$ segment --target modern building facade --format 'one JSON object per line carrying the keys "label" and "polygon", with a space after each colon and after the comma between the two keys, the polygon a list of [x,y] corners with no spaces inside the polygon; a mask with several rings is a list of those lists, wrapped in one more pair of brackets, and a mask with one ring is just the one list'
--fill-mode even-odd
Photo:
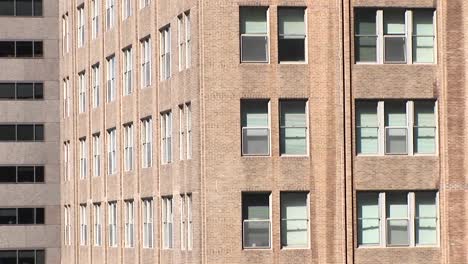
{"label": "modern building facade", "polygon": [[2,186],[0,252],[5,263],[194,263],[434,263],[468,264],[468,223],[465,212],[468,207],[465,149],[465,99],[466,0],[416,0],[301,0],[213,1],[177,0],[91,0],[31,2],[31,11],[23,1],[2,1],[0,54],[2,91],[1,142],[4,151],[0,158],[7,183]]}
{"label": "modern building facade", "polygon": [[59,146],[60,130],[59,85],[58,26],[56,22],[58,14],[58,1],[40,0],[14,1],[7,0],[0,3],[0,155],[0,263],[44,263],[59,264],[61,252],[60,203],[60,159]]}

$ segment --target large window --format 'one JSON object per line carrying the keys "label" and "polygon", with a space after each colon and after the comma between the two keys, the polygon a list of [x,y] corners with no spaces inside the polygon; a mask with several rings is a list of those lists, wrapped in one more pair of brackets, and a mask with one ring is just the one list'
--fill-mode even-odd
{"label": "large window", "polygon": [[161,156],[163,165],[164,164],[171,163],[172,161],[172,115],[171,111],[169,111],[161,113],[161,144],[162,156]]}
{"label": "large window", "polygon": [[63,117],[65,118],[70,116],[70,111],[71,97],[70,90],[69,79],[68,77],[63,79]]}
{"label": "large window", "polygon": [[116,73],[115,56],[113,55],[107,58],[107,102],[111,102],[115,100],[116,92],[116,84],[115,79]]}
{"label": "large window", "polygon": [[308,193],[302,192],[281,192],[281,245],[285,248],[304,248],[308,247],[309,227],[308,198]]}
{"label": "large window", "polygon": [[44,166],[0,166],[0,183],[44,183]]}
{"label": "large window", "polygon": [[99,22],[100,6],[100,0],[92,0],[92,39],[96,39],[99,33],[99,28],[100,20]]}
{"label": "large window", "polygon": [[125,201],[125,247],[130,247],[128,248],[134,247],[134,218],[134,210],[135,212],[134,204],[134,200]]}
{"label": "large window", "polygon": [[141,78],[142,86],[143,88],[147,87],[151,85],[151,39],[148,37],[141,40]]}
{"label": "large window", "polygon": [[44,124],[0,124],[0,141],[44,141]]}
{"label": "large window", "polygon": [[269,100],[242,100],[241,105],[242,149],[242,155],[246,156],[249,155],[263,155],[265,156],[270,155],[270,132],[269,109]]}
{"label": "large window", "polygon": [[357,192],[358,228],[358,246],[377,246],[381,247],[402,246],[412,246],[429,245],[436,246],[438,242],[438,196],[437,192],[431,191],[407,192]]}
{"label": "large window", "polygon": [[65,205],[64,208],[64,244],[67,245],[71,245],[72,241],[71,234],[72,230],[71,229],[71,209],[70,205]]}
{"label": "large window", "polygon": [[142,202],[142,208],[143,228],[143,247],[146,248],[152,248],[153,246],[153,199],[149,198],[150,199],[143,199]]}
{"label": "large window", "polygon": [[93,174],[95,177],[100,176],[101,166],[101,149],[100,134],[98,133],[94,134],[93,135]]}
{"label": "large window", "polygon": [[83,245],[87,245],[88,238],[88,234],[87,215],[87,208],[86,204],[82,204],[81,206],[80,204],[80,245],[85,246]]}
{"label": "large window", "polygon": [[173,248],[173,201],[172,197],[163,197],[162,200],[162,221],[163,245],[163,249],[169,249]]}
{"label": "large window", "polygon": [[181,194],[180,197],[180,206],[179,204],[180,212],[180,225],[179,229],[180,233],[180,244],[181,250],[185,250],[186,248],[186,242],[185,235],[187,230],[186,227],[186,201],[185,194]]}
{"label": "large window", "polygon": [[82,72],[78,74],[78,80],[79,98],[79,113],[84,113],[86,110],[86,79],[85,72]]}
{"label": "large window", "polygon": [[32,250],[0,250],[0,263],[9,264],[14,264],[18,263],[25,264],[42,264],[46,263],[45,256],[45,250],[36,250],[30,249]]}
{"label": "large window", "polygon": [[100,69],[99,64],[96,64],[92,66],[92,82],[93,96],[93,100],[92,105],[93,103],[93,108],[97,108],[100,104]]}
{"label": "large window", "polygon": [[390,100],[386,101],[356,101],[356,144],[357,154],[364,155],[404,155],[435,154],[437,151],[437,142],[436,137],[437,133],[436,118],[436,102],[431,100],[417,100],[411,101]]}
{"label": "large window", "polygon": [[0,16],[43,16],[43,0],[2,0],[0,3]]}
{"label": "large window", "polygon": [[69,22],[68,13],[65,13],[62,17],[62,55],[64,55],[69,52]]}
{"label": "large window", "polygon": [[44,224],[45,222],[45,212],[44,208],[0,208],[0,225],[23,225]]}
{"label": "large window", "polygon": [[190,30],[190,12],[188,11],[181,14],[177,17],[178,19],[178,61],[179,71],[189,68],[190,64],[190,57],[191,59],[190,52],[191,52],[190,45],[190,37],[191,39]]}
{"label": "large window", "polygon": [[0,57],[21,58],[42,58],[44,54],[43,49],[43,41],[0,41]]}
{"label": "large window", "polygon": [[160,30],[160,53],[161,55],[160,62],[161,80],[166,80],[170,78],[171,74],[171,41],[170,26],[168,25]]}
{"label": "large window", "polygon": [[77,36],[78,48],[82,47],[84,46],[85,38],[85,22],[84,5],[80,5],[82,6],[78,7],[77,14],[77,25],[78,29],[77,32]]}
{"label": "large window", "polygon": [[355,58],[356,62],[378,63],[398,63],[403,64],[410,63],[435,63],[435,11],[432,9],[414,9],[410,10],[400,9],[387,9],[381,10],[370,8],[358,8],[355,13]]}
{"label": "large window", "polygon": [[117,142],[116,129],[114,128],[108,130],[108,174],[111,175],[116,173],[117,171],[117,159],[116,155]]}
{"label": "large window", "polygon": [[80,141],[80,179],[85,179],[87,176],[87,145],[86,138],[82,138],[78,141]]}
{"label": "large window", "polygon": [[133,77],[132,70],[132,51],[131,47],[123,50],[124,57],[123,68],[123,89],[124,95],[130,95],[132,92],[132,75]]}
{"label": "large window", "polygon": [[143,168],[147,168],[152,166],[152,119],[153,118],[149,117],[148,118],[142,119],[141,122],[142,127],[141,128],[142,151],[142,166]]}
{"label": "large window", "polygon": [[308,131],[307,108],[307,101],[303,100],[282,100],[280,103],[280,147],[281,155],[306,155],[308,152]]}
{"label": "large window", "polygon": [[102,244],[102,233],[101,214],[101,204],[99,203],[95,203],[94,205],[93,203],[94,211],[93,217],[94,221],[94,228],[93,232],[94,236],[94,246],[101,246]]}
{"label": "large window", "polygon": [[30,83],[16,82],[2,82],[0,85],[0,100],[40,100],[44,98],[44,84],[41,82]]}
{"label": "large window", "polygon": [[71,167],[70,164],[71,154],[70,145],[70,141],[66,141],[64,142],[63,155],[63,161],[64,169],[63,167],[64,179],[65,181],[69,181],[70,179],[71,174],[70,171]]}
{"label": "large window", "polygon": [[193,142],[192,135],[192,104],[189,102],[185,104],[185,108],[186,126],[186,145],[187,159],[191,159],[192,157],[192,148],[193,150],[192,143]]}
{"label": "large window", "polygon": [[192,202],[192,194],[187,194],[186,197],[187,203],[186,201],[187,207],[187,248],[188,250],[192,250],[193,248],[193,216],[192,207],[193,209]]}
{"label": "large window", "polygon": [[278,57],[280,62],[306,62],[306,35],[305,12],[305,8],[297,7],[280,7],[278,10]]}
{"label": "large window", "polygon": [[115,0],[106,0],[106,29],[109,30],[112,28],[113,28],[115,21],[115,10],[114,12],[115,6]]}
{"label": "large window", "polygon": [[109,202],[108,205],[108,242],[110,247],[116,247],[118,242],[117,241],[118,234],[116,233],[118,232],[117,225],[117,202]]}
{"label": "large window", "polygon": [[133,125],[134,124],[131,123],[124,125],[124,157],[125,171],[132,171],[133,169],[133,163],[134,158],[133,151],[134,146],[133,141],[134,143],[133,129]]}
{"label": "large window", "polygon": [[144,8],[150,4],[151,0],[140,0],[140,9]]}
{"label": "large window", "polygon": [[270,200],[270,193],[242,193],[242,208],[243,230],[243,247],[247,249],[254,248],[271,248],[271,223]]}
{"label": "large window", "polygon": [[241,58],[241,62],[257,62],[264,63],[269,61],[269,44],[268,15],[268,7],[240,7],[240,36]]}
{"label": "large window", "polygon": [[132,15],[132,0],[123,0],[122,9],[122,19],[124,20],[128,18]]}

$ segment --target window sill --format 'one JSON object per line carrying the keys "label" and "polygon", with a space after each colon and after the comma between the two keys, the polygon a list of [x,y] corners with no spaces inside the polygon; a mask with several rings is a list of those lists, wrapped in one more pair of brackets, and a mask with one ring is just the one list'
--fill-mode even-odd
{"label": "window sill", "polygon": [[281,250],[288,251],[304,250],[309,250],[312,248],[308,247],[282,247]]}
{"label": "window sill", "polygon": [[357,250],[362,249],[403,249],[409,249],[407,250],[416,249],[440,249],[440,246],[438,245],[431,245],[423,246],[419,245],[413,246],[379,246],[381,245],[374,246],[368,245],[370,246],[359,246],[358,245]]}
{"label": "window sill", "polygon": [[308,62],[306,61],[297,61],[299,62],[291,61],[280,61],[279,64],[282,65],[308,65]]}

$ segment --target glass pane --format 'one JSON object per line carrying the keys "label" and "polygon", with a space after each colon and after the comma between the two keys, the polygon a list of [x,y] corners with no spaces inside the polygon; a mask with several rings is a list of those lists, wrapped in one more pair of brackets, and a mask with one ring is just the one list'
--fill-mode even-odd
{"label": "glass pane", "polygon": [[303,155],[307,153],[307,134],[306,136],[307,128],[281,128],[281,140],[280,144],[281,150],[281,154],[298,155]]}
{"label": "glass pane", "polygon": [[12,166],[1,166],[0,169],[0,182],[4,183],[8,182],[15,183],[16,181],[16,167]]}
{"label": "glass pane", "polygon": [[45,251],[43,250],[36,250],[36,263],[34,264],[43,264],[47,263],[45,261]]}
{"label": "glass pane", "polygon": [[18,83],[17,86],[17,99],[32,99],[34,98],[33,87],[33,83]]}
{"label": "glass pane", "polygon": [[241,107],[242,121],[242,127],[264,127],[268,126],[268,100],[249,100],[247,101],[242,101]]}
{"label": "glass pane", "polygon": [[36,222],[34,223],[39,224],[44,224],[45,222],[45,209],[43,208],[36,208]]}
{"label": "glass pane", "polygon": [[307,127],[306,120],[306,101],[280,101],[280,108],[281,114],[280,118],[281,120],[280,126],[296,127]]}
{"label": "glass pane", "polygon": [[247,128],[243,130],[243,139],[242,144],[243,154],[256,155],[269,155],[269,129],[265,128]]}
{"label": "glass pane", "polygon": [[243,202],[242,206],[243,210],[243,219],[255,220],[256,219],[270,219],[269,204],[269,193],[249,193],[242,195]]}
{"label": "glass pane", "polygon": [[407,129],[405,128],[387,128],[386,131],[386,150],[385,150],[387,154],[406,154],[407,152]]}
{"label": "glass pane", "polygon": [[362,127],[378,127],[377,110],[377,102],[357,102],[356,105],[356,125]]}
{"label": "glass pane", "polygon": [[278,30],[280,35],[305,35],[305,25],[304,21],[305,13],[305,8],[278,8]]}
{"label": "glass pane", "polygon": [[414,149],[415,153],[422,154],[428,154],[435,153],[435,128],[415,128],[414,131]]}
{"label": "glass pane", "polygon": [[15,83],[0,83],[0,99],[15,99]]}
{"label": "glass pane", "polygon": [[35,169],[35,182],[44,182],[44,166],[36,166]]}
{"label": "glass pane", "polygon": [[360,154],[377,154],[378,152],[378,128],[357,128],[356,131],[357,139],[356,143],[357,153]]}
{"label": "glass pane", "polygon": [[379,219],[359,219],[358,222],[358,244],[361,245],[372,245],[379,244],[380,242]]}
{"label": "glass pane", "polygon": [[18,264],[35,264],[35,254],[34,250],[30,250],[26,251],[21,250],[19,251],[18,252]]}
{"label": "glass pane", "polygon": [[406,116],[406,102],[386,102],[385,105],[385,126],[405,126],[407,125]]}
{"label": "glass pane", "polygon": [[376,35],[376,10],[374,9],[357,9],[356,12],[355,23],[355,27],[356,35]]}
{"label": "glass pane", "polygon": [[43,42],[41,41],[35,41],[34,44],[34,57],[43,57]]}
{"label": "glass pane", "polygon": [[34,224],[34,208],[18,208],[18,223],[21,224]]}
{"label": "glass pane", "polygon": [[387,193],[386,195],[387,209],[387,218],[404,218],[408,217],[408,210],[407,193],[403,192],[400,192],[396,193]]}
{"label": "glass pane", "polygon": [[385,62],[390,63],[402,63],[406,62],[406,38],[404,37],[386,37],[384,38],[385,42],[384,44],[385,48]]}
{"label": "glass pane", "polygon": [[405,10],[395,9],[388,9],[384,11],[384,34],[405,34]]}
{"label": "glass pane", "polygon": [[409,243],[408,226],[408,220],[388,220],[387,231],[387,241],[389,245],[408,245]]}
{"label": "glass pane", "polygon": [[3,264],[17,264],[17,251],[2,251],[4,250],[0,251],[0,263]]}
{"label": "glass pane", "polygon": [[281,219],[308,219],[307,204],[307,193],[303,192],[293,192],[289,193],[281,193]]}
{"label": "glass pane", "polygon": [[42,125],[35,125],[35,140],[44,140],[44,126]]}
{"label": "glass pane", "polygon": [[434,192],[417,192],[415,193],[416,203],[416,218],[427,217],[433,218],[437,217],[436,200],[436,193]]}
{"label": "glass pane", "polygon": [[362,193],[358,193],[357,195],[358,217],[359,218],[379,218],[379,194],[377,193],[366,192]]}
{"label": "glass pane", "polygon": [[0,16],[13,16],[14,14],[14,0],[0,0]]}
{"label": "glass pane", "polygon": [[416,35],[420,35],[433,36],[434,34],[434,29],[433,20],[434,12],[433,10],[425,9],[415,9],[417,10],[413,10],[413,34]]}
{"label": "glass pane", "polygon": [[416,244],[419,245],[433,245],[437,244],[437,222],[436,218],[424,218],[420,219],[416,219]]}
{"label": "glass pane", "polygon": [[240,7],[240,28],[241,34],[267,34],[267,7]]}
{"label": "glass pane", "polygon": [[34,182],[34,167],[32,166],[22,166],[18,167],[18,182]]}
{"label": "glass pane", "polygon": [[34,140],[34,126],[32,125],[18,125],[17,128],[17,140],[20,141],[27,141]]}
{"label": "glass pane", "polygon": [[286,61],[301,62],[305,61],[305,39],[304,37],[294,38],[286,38],[280,37],[279,40],[279,61]]}
{"label": "glass pane", "polygon": [[356,41],[355,46],[356,52],[356,61],[361,62],[376,62],[377,58],[377,48],[376,50],[377,37],[375,36],[368,37],[366,36],[359,36],[355,39]]}
{"label": "glass pane", "polygon": [[17,224],[16,209],[14,208],[4,208],[0,209],[0,225]]}
{"label": "glass pane", "polygon": [[15,42],[13,41],[0,41],[0,57],[14,57],[15,55]]}
{"label": "glass pane", "polygon": [[16,44],[16,57],[33,57],[33,42],[31,41],[17,41]]}
{"label": "glass pane", "polygon": [[434,62],[434,37],[413,37],[413,61],[417,63],[430,63]]}
{"label": "glass pane", "polygon": [[43,13],[42,8],[43,10],[42,0],[33,0],[34,10],[33,9],[34,13],[33,15],[36,16],[42,16]]}
{"label": "glass pane", "polygon": [[414,118],[415,126],[435,126],[434,104],[436,104],[432,101],[415,101],[414,104],[414,108],[415,114]]}
{"label": "glass pane", "polygon": [[254,222],[244,222],[244,247],[254,248],[257,247],[262,247],[266,248],[270,247],[270,221],[256,221]]}
{"label": "glass pane", "polygon": [[16,126],[14,125],[0,125],[0,141],[12,141],[16,140]]}
{"label": "glass pane", "polygon": [[244,62],[268,62],[268,42],[267,44],[268,36],[242,36],[241,39],[241,52],[242,50],[241,59]]}
{"label": "glass pane", "polygon": [[307,247],[308,243],[308,220],[281,220],[281,236],[282,246],[287,247]]}
{"label": "glass pane", "polygon": [[35,83],[34,88],[34,98],[37,99],[43,99],[43,83]]}
{"label": "glass pane", "polygon": [[32,0],[16,0],[16,15],[19,16],[32,16],[33,12],[32,7]]}

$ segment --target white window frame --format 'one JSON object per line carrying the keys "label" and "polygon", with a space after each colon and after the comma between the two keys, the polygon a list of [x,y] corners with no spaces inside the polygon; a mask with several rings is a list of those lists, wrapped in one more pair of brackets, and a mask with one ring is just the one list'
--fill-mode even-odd
{"label": "white window frame", "polygon": [[[261,194],[268,195],[269,199],[269,219],[242,219],[242,246],[244,250],[250,250],[267,249],[271,249],[273,244],[272,237],[273,239],[272,232],[273,232],[272,227],[272,196],[271,192],[267,192],[269,193],[258,193]],[[245,229],[245,224],[249,222],[265,222],[268,221],[269,223],[269,246],[267,247],[246,247],[245,238],[245,234],[244,227]],[[246,192],[241,195],[248,194],[255,194],[252,192]],[[241,205],[241,210],[244,210],[244,204]],[[244,218],[244,216],[241,217]]]}
{"label": "white window frame", "polygon": [[108,235],[109,247],[117,247],[118,242],[117,241],[118,236],[117,231],[118,233],[117,224],[117,202],[113,201],[115,202],[109,202],[108,205],[108,227],[109,225]]}
{"label": "white window frame", "polygon": [[101,166],[101,157],[100,150],[101,152],[100,134],[98,133],[94,134],[93,135],[93,175],[96,177],[100,176]]}
{"label": "white window frame", "polygon": [[151,1],[149,0],[140,0],[140,9],[142,9],[150,5]]}
{"label": "white window frame", "polygon": [[131,171],[133,170],[134,150],[133,123],[129,123],[124,125],[124,151],[125,171]]}
{"label": "white window frame", "polygon": [[141,78],[142,88],[150,87],[151,83],[151,38],[149,37],[145,37],[147,38],[143,38],[140,42],[141,52]]}
{"label": "white window frame", "polygon": [[141,125],[142,125],[141,129],[142,151],[142,166],[143,168],[147,168],[152,167],[152,144],[152,134],[153,136],[152,118],[148,117],[141,120]]}
{"label": "white window frame", "polygon": [[102,244],[102,233],[101,214],[101,204],[99,203],[95,203],[93,204],[94,210],[93,218],[94,224],[94,246],[101,246]]}
{"label": "white window frame", "polygon": [[153,248],[153,234],[154,222],[153,203],[153,199],[151,198],[144,198],[146,199],[142,199],[142,208],[143,230],[143,248]]}
{"label": "white window frame", "polygon": [[163,248],[164,249],[172,249],[173,247],[174,238],[173,233],[174,235],[173,220],[173,200],[172,196],[162,197],[162,234],[163,242],[162,240]]}
{"label": "white window frame", "polygon": [[180,231],[180,246],[181,250],[186,250],[187,246],[186,240],[186,236],[185,233],[189,230],[187,229],[186,228],[186,219],[187,221],[186,214],[186,196],[185,194],[181,194],[180,197]]}
{"label": "white window frame", "polygon": [[92,0],[92,4],[91,2],[92,8],[92,39],[96,39],[98,37],[99,31],[99,22],[100,4],[100,0]]}
{"label": "white window frame", "polygon": [[179,72],[185,69],[186,67],[185,58],[186,60],[184,52],[185,53],[186,52],[185,45],[185,38],[186,36],[184,30],[185,32],[185,17],[183,13],[177,17],[177,19],[178,25],[177,23],[178,29],[177,35],[178,41],[178,64]]}
{"label": "white window frame", "polygon": [[187,207],[187,250],[192,250],[193,248],[193,210],[192,212],[193,206],[193,202],[192,195],[191,193],[187,193],[189,194],[186,194],[187,203],[186,201]]}
{"label": "white window frame", "polygon": [[162,164],[167,164],[172,163],[172,129],[173,125],[172,118],[172,113],[171,111],[167,111],[162,113],[161,114],[161,152]]}
{"label": "white window frame", "polygon": [[65,205],[64,208],[64,244],[69,246],[72,245],[71,232],[71,210],[70,205]]}
{"label": "white window frame", "polygon": [[[390,153],[386,153],[386,131],[388,127],[385,124],[385,102],[392,102],[388,100],[377,101],[377,108],[378,130],[378,153],[363,154],[355,152],[357,156],[438,156],[438,146],[439,142],[438,137],[438,101],[430,99],[426,100],[418,100],[419,101],[430,102],[434,102],[435,144],[435,149],[434,153],[414,153],[414,146],[415,143],[414,138],[414,128],[416,127],[414,123],[414,102],[417,100],[409,100],[406,99],[402,100],[396,100],[400,102],[405,102],[406,106],[406,126],[401,128],[406,128],[407,132],[407,153],[396,154]],[[356,102],[356,110],[358,102],[376,102],[371,100],[360,100]],[[357,146],[357,137],[355,137],[355,146]],[[355,129],[358,129],[357,124],[355,124]]]}
{"label": "white window frame", "polygon": [[77,8],[77,42],[78,48],[80,48],[84,46],[85,40],[85,22],[84,5],[82,5]]}
{"label": "white window frame", "polygon": [[64,144],[64,179],[65,181],[69,181],[70,179],[70,143],[69,141],[65,141]]}
{"label": "white window frame", "polygon": [[180,160],[184,160],[186,156],[185,150],[187,142],[185,138],[186,136],[186,129],[185,127],[186,123],[185,110],[185,104],[181,104],[183,105],[179,105],[179,153],[179,158]]}
{"label": "white window frame", "polygon": [[186,127],[186,154],[187,160],[188,160],[192,159],[193,145],[192,125],[192,106],[191,102],[187,102],[186,104],[185,102],[185,107]]}
{"label": "white window frame", "polygon": [[68,30],[68,24],[67,19],[68,15],[67,13],[63,15],[62,16],[62,44],[62,56],[64,56],[68,51],[68,42],[67,38]]}
{"label": "white window frame", "polygon": [[70,117],[70,103],[71,97],[70,92],[69,77],[67,77],[63,79],[63,97],[64,102],[63,111],[64,118]]}
{"label": "white window frame", "polygon": [[132,48],[130,47],[123,50],[124,59],[123,66],[123,94],[124,96],[129,95],[132,93],[133,87],[133,74],[132,67],[133,69],[132,60]]}
{"label": "white window frame", "polygon": [[[93,95],[93,108],[95,108],[99,107],[100,103],[100,68],[99,64],[96,64],[92,66],[92,75]],[[97,1],[99,0],[94,0]]]}
{"label": "white window frame", "polygon": [[[239,58],[241,63],[264,63],[269,64],[270,62],[270,39],[271,41],[270,34],[270,8],[267,6],[242,6],[239,8],[266,8],[266,15],[267,33],[265,34],[254,34],[250,33],[240,34],[240,39],[239,38],[240,44],[240,58]],[[242,43],[242,39],[244,36],[265,37],[266,37],[267,48],[266,49],[266,60],[264,61],[243,61],[242,58],[242,48],[243,50]],[[240,33],[240,29],[239,32]]]}
{"label": "white window frame", "polygon": [[[241,100],[241,116],[243,115],[242,108],[242,103],[250,101],[250,102],[254,101],[261,102],[267,102],[268,112],[267,116],[268,126],[258,127],[252,127],[246,126],[244,127],[241,123],[241,150],[242,156],[249,157],[260,157],[271,156],[272,150],[272,146],[271,139],[272,141],[271,132],[271,100],[269,99],[244,99],[246,100]],[[268,131],[268,153],[256,154],[252,154],[244,153],[244,130],[246,129],[267,129]]]}
{"label": "white window frame", "polygon": [[116,77],[115,55],[112,55],[107,58],[107,101],[108,103],[114,101],[116,96],[116,86],[115,75]]}
{"label": "white window frame", "polygon": [[[298,220],[307,221],[307,245],[303,247],[286,246],[284,245],[281,237],[281,247],[284,249],[309,249],[310,247],[310,197],[310,193],[305,191],[295,192],[298,193],[306,194],[306,213],[307,219],[290,219],[281,217],[280,222],[281,220],[280,227],[280,233],[284,232],[282,229],[283,226],[282,223],[284,221]],[[287,191],[285,192],[281,192],[280,195],[286,194],[296,193]],[[280,205],[280,212],[283,205],[281,203]],[[280,196],[280,200],[282,199]],[[282,233],[281,236],[282,238]]]}
{"label": "white window frame", "polygon": [[134,201],[132,200],[129,200],[125,201],[125,247],[128,248],[133,248],[135,245],[135,230],[134,232],[135,224],[134,225],[135,217],[135,210]]}
{"label": "white window frame", "polygon": [[161,29],[160,30],[160,67],[161,81],[167,80],[170,79],[171,75],[171,62],[172,64],[171,57],[171,29],[169,24]]}
{"label": "white window frame", "polygon": [[123,0],[122,3],[122,20],[125,20],[131,16],[132,16],[132,0]]}
{"label": "white window frame", "polygon": [[80,141],[80,179],[86,179],[87,175],[87,147],[86,138],[82,138],[78,141]]}
{"label": "white window frame", "polygon": [[113,128],[108,130],[108,175],[112,175],[116,173],[117,171],[117,159],[116,155],[117,149],[116,151],[117,145],[117,141],[116,128]]}
{"label": "white window frame", "polygon": [[186,69],[190,68],[191,62],[191,57],[192,59],[191,52],[191,21],[190,10],[185,12],[184,11],[185,29],[185,57],[185,67]]}
{"label": "white window frame", "polygon": [[[305,114],[305,127],[293,127],[295,128],[304,128],[306,132],[305,131],[306,140],[306,144],[305,149],[306,147],[306,152],[303,154],[289,154],[281,153],[280,155],[283,157],[288,157],[309,156],[309,147],[309,100],[305,99],[288,99],[284,100],[280,100],[280,109],[281,107],[281,103],[284,102],[292,102],[290,101],[297,102],[305,102],[305,110],[304,108]],[[292,128],[292,127],[284,126],[280,126],[280,129],[287,128]],[[281,132],[280,134],[280,141],[281,139]],[[281,108],[280,110],[280,115],[281,113]],[[281,124],[281,119],[280,122]]]}
{"label": "white window frame", "polygon": [[[288,61],[286,60],[282,61],[278,60],[280,64],[307,64],[308,62],[308,23],[307,14],[308,10],[307,7],[303,7],[299,6],[295,7],[287,6],[282,6],[277,8],[286,8],[284,9],[290,8],[303,9],[304,13],[304,61]],[[278,46],[279,46],[280,33],[279,35],[278,33]],[[279,47],[277,51],[279,52]],[[278,54],[278,58],[279,57],[279,53]]]}
{"label": "white window frame", "polygon": [[79,98],[79,113],[82,113],[86,112],[86,75],[84,71],[78,74],[78,80]]}
{"label": "white window frame", "polygon": [[87,223],[87,208],[86,204],[81,204],[80,207],[80,245],[82,246],[86,246],[88,242],[87,241],[88,230]]}
{"label": "white window frame", "polygon": [[115,5],[115,0],[106,0],[106,29],[107,31],[111,30],[114,26],[115,20],[115,15],[114,11]]}

